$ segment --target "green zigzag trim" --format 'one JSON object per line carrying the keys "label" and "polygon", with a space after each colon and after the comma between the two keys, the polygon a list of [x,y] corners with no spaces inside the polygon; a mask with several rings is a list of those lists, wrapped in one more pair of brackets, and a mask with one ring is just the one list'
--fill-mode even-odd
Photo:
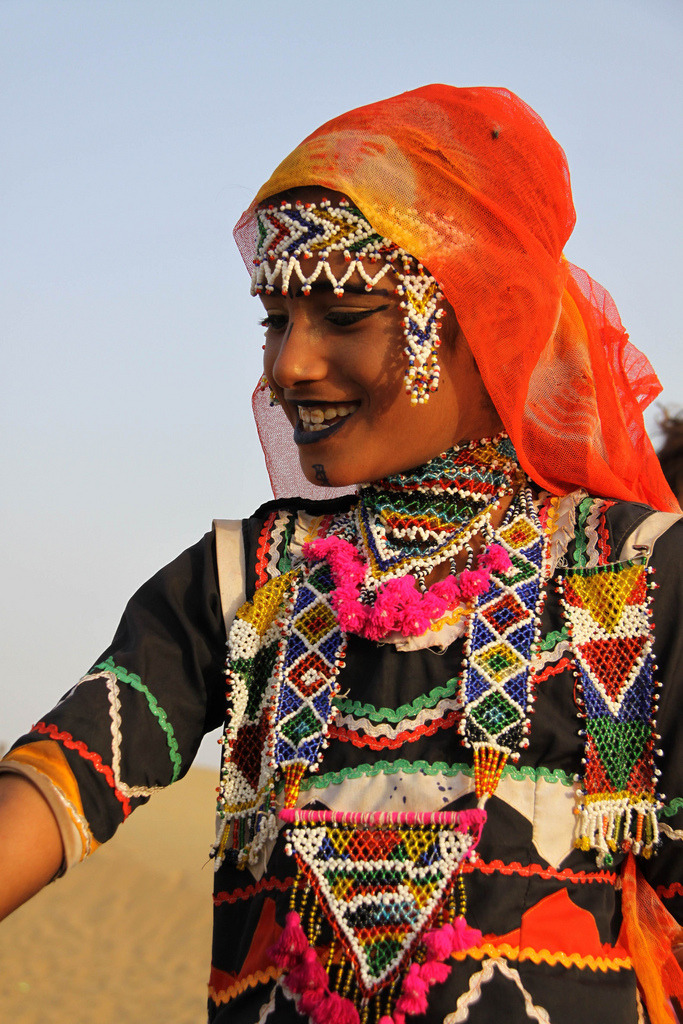
{"label": "green zigzag trim", "polygon": [[588,541],[585,528],[589,516],[593,506],[593,499],[588,496],[579,503],[575,535],[575,542],[574,562],[575,566],[582,568],[586,566],[587,557],[586,556]]}
{"label": "green zigzag trim", "polygon": [[414,701],[402,705],[396,709],[384,707],[377,708],[372,704],[353,701],[339,697],[334,698],[333,704],[340,712],[358,717],[365,717],[374,722],[387,723],[401,723],[404,719],[415,717],[422,709],[435,707],[441,699],[453,696],[457,693],[458,685],[458,678],[452,678],[442,686],[435,687],[426,694],[419,695]]}
{"label": "green zigzag trim", "polygon": [[672,817],[681,810],[683,809],[683,798],[677,797],[662,807],[659,812],[660,816]]}
{"label": "green zigzag trim", "polygon": [[541,640],[541,650],[545,652],[553,650],[563,641],[569,639],[569,633],[566,625],[560,630],[551,632]]}
{"label": "green zigzag trim", "polygon": [[143,683],[138,675],[128,672],[124,669],[115,665],[111,656],[103,662],[95,666],[95,670],[109,671],[113,672],[119,681],[142,693],[147,701],[151,713],[155,716],[166,735],[170,760],[173,766],[172,783],[178,779],[182,765],[182,760],[179,753],[177,741],[171,724],[168,720],[166,713],[159,705],[155,697]]}
{"label": "green zigzag trim", "polygon": [[[392,762],[378,761],[373,764],[364,764],[317,776],[309,776],[302,781],[301,789],[306,791],[313,788],[324,789],[331,785],[338,785],[350,778],[359,778],[365,776],[373,777],[381,774],[390,775],[402,772],[409,774],[421,773],[428,776],[442,775],[453,776],[460,774],[470,777],[475,773],[473,767],[463,764],[449,765],[444,762],[429,763],[425,761],[408,762],[402,759]],[[548,783],[559,783],[564,786],[569,787],[573,785],[574,777],[559,769],[554,771],[544,767],[536,769],[529,766],[518,767],[506,765],[502,775],[512,778],[516,781],[544,779]]]}

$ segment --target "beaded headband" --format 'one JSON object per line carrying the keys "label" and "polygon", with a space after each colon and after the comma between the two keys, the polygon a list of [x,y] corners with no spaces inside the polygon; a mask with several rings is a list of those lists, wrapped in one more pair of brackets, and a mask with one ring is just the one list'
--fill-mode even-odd
{"label": "beaded headband", "polygon": [[[423,404],[438,387],[440,372],[436,351],[440,344],[438,331],[444,312],[440,302],[443,296],[435,279],[413,256],[376,232],[358,209],[342,198],[334,207],[329,200],[323,199],[317,204],[300,202],[269,205],[256,210],[258,234],[251,290],[252,294],[272,294],[276,288],[286,295],[293,275],[300,281],[303,294],[309,294],[313,283],[322,275],[329,281],[336,295],[343,295],[345,285],[355,272],[364,282],[368,292],[392,270],[397,280],[396,293],[402,296],[401,307],[407,312],[403,319],[408,365],[405,376],[405,386],[412,404]],[[336,276],[327,260],[331,252],[342,252],[347,264],[341,277]],[[310,274],[306,274],[301,262],[316,256],[317,261]],[[368,264],[381,264],[374,274]]]}

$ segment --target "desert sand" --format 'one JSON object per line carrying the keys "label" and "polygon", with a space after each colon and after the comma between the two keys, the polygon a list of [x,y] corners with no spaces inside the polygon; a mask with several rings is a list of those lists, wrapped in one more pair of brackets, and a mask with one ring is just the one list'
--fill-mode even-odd
{"label": "desert sand", "polygon": [[206,1019],[206,989],[210,964],[212,867],[208,860],[214,825],[213,815],[217,772],[195,767],[186,777],[136,811],[120,829],[113,840],[0,924],[0,1022],[19,1024],[202,1024]]}

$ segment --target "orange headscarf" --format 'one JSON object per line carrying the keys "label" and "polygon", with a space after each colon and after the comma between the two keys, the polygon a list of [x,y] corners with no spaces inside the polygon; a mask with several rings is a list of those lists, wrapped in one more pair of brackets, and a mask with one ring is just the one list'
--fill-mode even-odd
{"label": "orange headscarf", "polygon": [[566,262],[561,252],[575,221],[565,154],[534,111],[507,89],[431,85],[342,114],[313,132],[280,164],[236,226],[235,237],[250,271],[256,240],[253,209],[262,200],[290,188],[316,184],[343,193],[353,201],[376,230],[421,260],[440,284],[455,313],[475,357],[487,389],[531,479],[558,495],[582,486],[591,494],[644,502],[662,510],[678,510],[643,425],[642,411],[662,389],[649,361],[629,341],[611,297],[583,271]]}

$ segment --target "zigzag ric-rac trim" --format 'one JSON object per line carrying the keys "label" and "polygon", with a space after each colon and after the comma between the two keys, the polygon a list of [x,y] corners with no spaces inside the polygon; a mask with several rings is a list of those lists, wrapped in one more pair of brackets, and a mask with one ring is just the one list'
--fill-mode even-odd
{"label": "zigzag ric-rac trim", "polygon": [[560,870],[534,863],[523,865],[518,862],[505,863],[500,860],[484,862],[477,856],[472,862],[468,862],[463,865],[463,873],[469,873],[480,872],[486,875],[497,873],[507,876],[539,877],[545,880],[556,880],[578,884],[601,883],[614,886],[618,877],[616,873],[602,870],[596,872],[574,871],[568,868]]}
{"label": "zigzag ric-rac trim", "polygon": [[275,966],[271,966],[263,970],[259,970],[236,982],[226,990],[218,990],[209,984],[208,990],[210,998],[218,1005],[227,1003],[237,996],[247,990],[255,987],[260,984],[264,984],[276,980],[282,973],[280,969]]}
{"label": "zigzag ric-rac trim", "polygon": [[452,954],[452,959],[459,961],[469,959],[482,960],[486,957],[502,957],[516,962],[531,961],[537,965],[543,963],[553,966],[560,964],[566,968],[573,967],[606,973],[610,971],[633,970],[631,957],[595,957],[591,955],[583,956],[579,954],[553,953],[546,949],[538,950],[528,947],[521,948],[512,946],[507,943],[498,944],[492,941],[484,941],[481,945],[462,952]]}
{"label": "zigzag ric-rac trim", "polygon": [[55,725],[47,723],[41,721],[34,725],[31,730],[48,736],[53,740],[61,742],[69,749],[73,750],[86,760],[90,762],[98,773],[102,774],[122,806],[124,819],[130,814],[131,810],[130,802],[124,794],[117,788],[112,769],[103,763],[99,754],[89,750],[83,741],[74,740],[70,733],[64,731],[60,732]]}
{"label": "zigzag ric-rac trim", "polygon": [[401,723],[405,718],[413,718],[422,710],[435,707],[442,699],[451,697],[457,694],[459,681],[457,677],[447,681],[444,685],[435,687],[426,694],[419,695],[413,701],[402,705],[395,709],[382,706],[378,708],[371,704],[339,697],[335,698],[334,705],[343,714],[367,718],[371,721],[383,723],[388,722],[395,724]]}
{"label": "zigzag ric-rac trim", "polygon": [[567,657],[562,657],[560,661],[547,664],[541,671],[535,673],[535,681],[537,685],[545,681],[552,676],[560,674],[564,671],[572,668],[573,663],[571,659]]}
{"label": "zigzag ric-rac trim", "polygon": [[166,736],[169,756],[173,767],[171,782],[176,782],[183,766],[173,728],[163,708],[158,704],[157,700],[138,675],[128,672],[123,668],[115,665],[113,658],[109,658],[95,666],[95,671],[111,671],[119,681],[139,692],[144,696],[151,712],[158,721]]}
{"label": "zigzag ric-rac trim", "polygon": [[296,878],[292,877],[283,879],[265,877],[257,882],[242,889],[238,888],[230,892],[218,892],[213,895],[214,906],[218,906],[224,903],[232,904],[246,900],[261,892],[270,891],[287,892],[293,885]]}
{"label": "zigzag ric-rac trim", "polygon": [[674,882],[667,886],[658,886],[655,890],[656,894],[662,899],[670,899],[679,896],[683,896],[683,885],[679,882]]}
{"label": "zigzag ric-rac trim", "polygon": [[679,797],[676,797],[662,807],[659,813],[667,817],[673,816],[683,809],[683,798]]}
{"label": "zigzag ric-rac trim", "polygon": [[268,515],[261,530],[257,546],[257,552],[255,565],[256,581],[256,587],[257,589],[264,585],[270,577],[268,570],[268,556],[272,542],[272,529],[278,514],[277,510]]}
{"label": "zigzag ric-rac trim", "polygon": [[329,727],[329,736],[341,742],[349,742],[358,748],[366,747],[373,750],[390,749],[397,749],[405,744],[415,742],[425,736],[430,736],[441,730],[452,728],[457,725],[461,717],[460,709],[449,713],[441,719],[431,722],[418,725],[413,731],[409,729],[401,732],[396,737],[363,735],[331,723]]}
{"label": "zigzag ric-rac trim", "polygon": [[[430,776],[442,774],[448,777],[459,775],[472,777],[474,773],[473,765],[457,764],[450,765],[444,762],[431,763],[421,760],[410,762],[404,759],[398,759],[392,762],[382,761],[360,765],[305,778],[301,784],[301,790],[306,791],[313,788],[324,789],[334,785],[339,785],[349,778],[373,777],[380,774],[391,775],[400,773],[415,774],[419,773]],[[534,781],[541,779],[549,783],[558,783],[566,787],[572,787],[574,783],[573,776],[559,769],[552,770],[545,767],[517,766],[507,764],[503,770],[502,777],[520,781],[527,779]]]}

